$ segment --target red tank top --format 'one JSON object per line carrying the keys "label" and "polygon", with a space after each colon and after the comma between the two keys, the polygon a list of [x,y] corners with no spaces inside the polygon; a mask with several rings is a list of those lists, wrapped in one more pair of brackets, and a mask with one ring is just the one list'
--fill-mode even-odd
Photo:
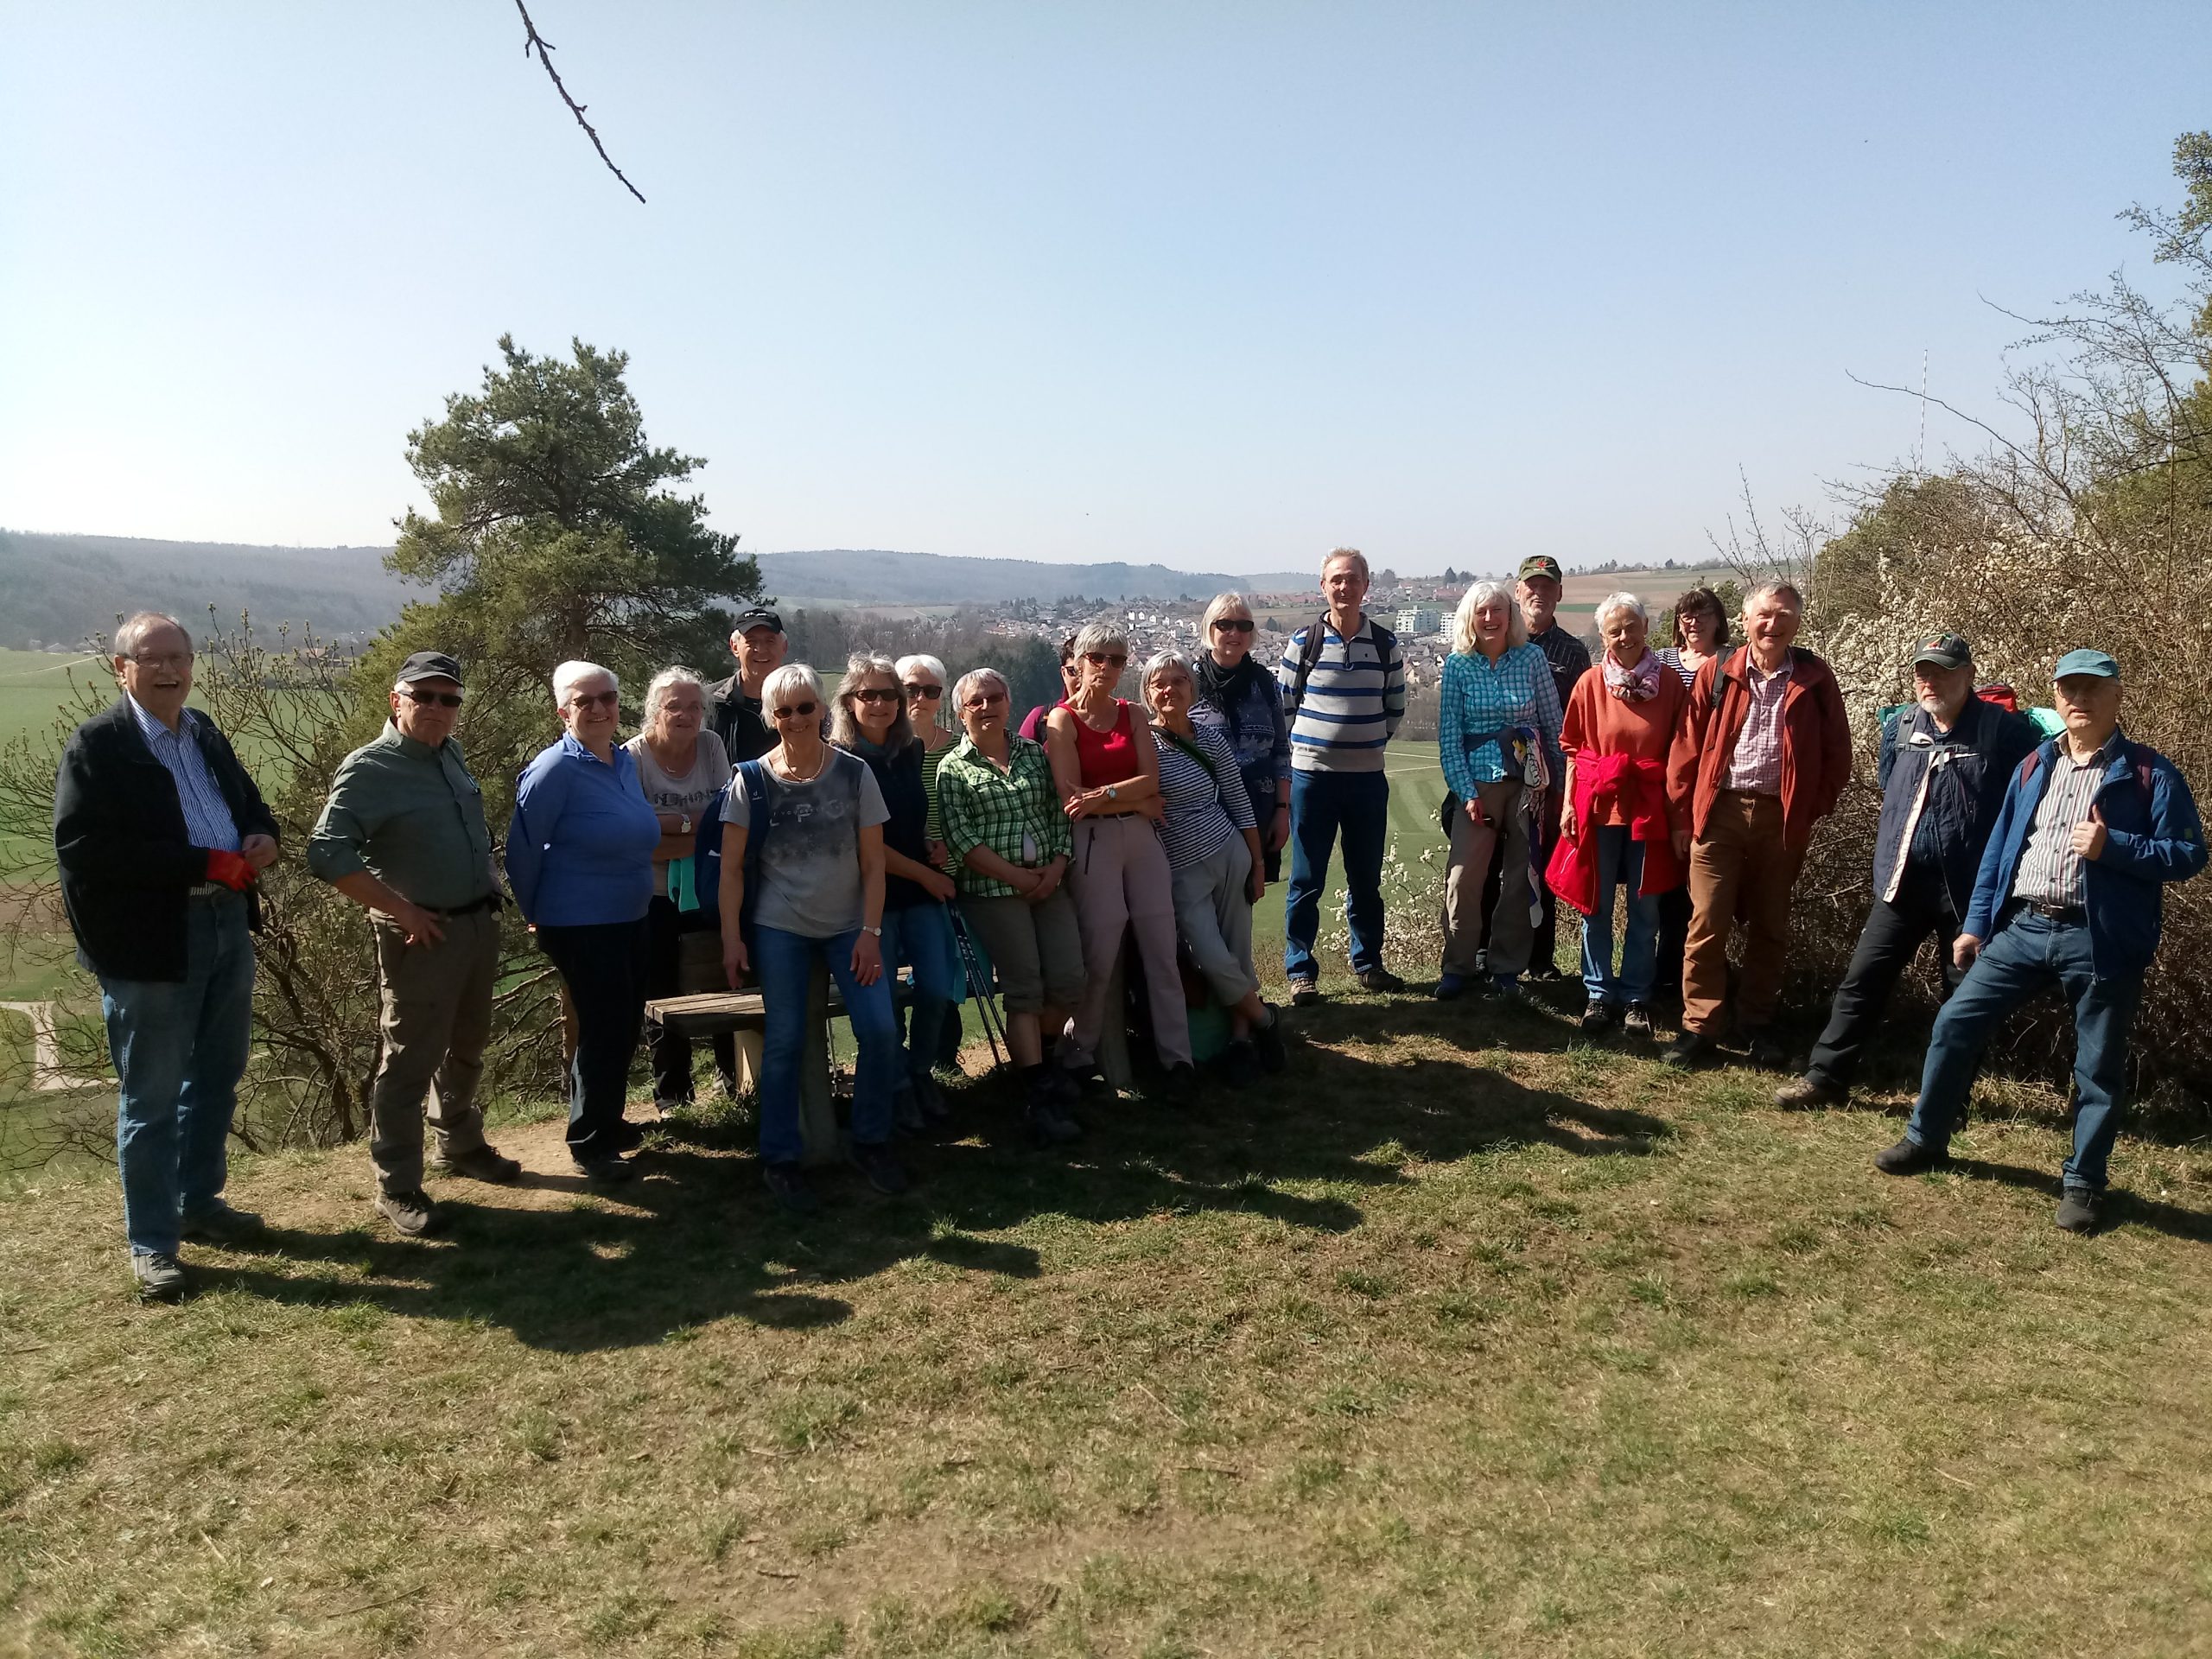
{"label": "red tank top", "polygon": [[1082,785],[1090,790],[1127,781],[1140,771],[1132,729],[1131,702],[1118,698],[1116,723],[1105,732],[1096,731],[1065,698],[1057,706],[1070,712],[1075,730]]}

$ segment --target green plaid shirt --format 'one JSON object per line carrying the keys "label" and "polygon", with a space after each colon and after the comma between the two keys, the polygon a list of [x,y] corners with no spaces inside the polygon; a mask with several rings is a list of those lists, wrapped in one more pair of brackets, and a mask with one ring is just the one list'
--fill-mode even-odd
{"label": "green plaid shirt", "polygon": [[[965,737],[945,755],[938,772],[938,796],[944,836],[955,863],[957,886],[962,893],[973,898],[1016,896],[1016,888],[970,869],[964,861],[969,850],[982,845],[1017,867],[1039,868],[1072,851],[1071,830],[1055,788],[1046,752],[1039,743],[1008,733],[1008,766],[1003,773]],[[1024,836],[1033,843],[1025,857]]]}

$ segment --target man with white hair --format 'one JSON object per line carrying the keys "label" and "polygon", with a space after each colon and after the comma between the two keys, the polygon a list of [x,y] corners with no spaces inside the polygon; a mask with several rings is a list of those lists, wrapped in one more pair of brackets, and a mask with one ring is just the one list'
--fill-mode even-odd
{"label": "man with white hair", "polygon": [[732,764],[759,758],[775,747],[779,741],[762,711],[762,693],[767,676],[784,663],[790,645],[778,611],[756,605],[737,614],[728,642],[737,671],[709,687],[714,727]]}
{"label": "man with white hair", "polygon": [[118,1148],[131,1268],[143,1296],[175,1300],[188,1287],[180,1254],[183,1240],[234,1241],[260,1232],[260,1218],[225,1203],[227,1138],[249,1051],[255,966],[250,932],[259,928],[258,876],[277,858],[277,824],[228,742],[206,715],[188,707],[195,660],[190,635],[175,617],[141,611],[118,627],[111,659],[122,696],[110,709],[78,726],[63,751],[54,791],[54,838],[64,904],[82,962],[99,979],[111,1058],[118,1077]]}
{"label": "man with white hair", "polygon": [[339,768],[306,851],[309,872],[370,912],[379,987],[380,1048],[369,1092],[372,1160],[378,1180],[374,1206],[404,1237],[436,1231],[440,1218],[423,1191],[425,1097],[440,1172],[499,1184],[515,1180],[521,1166],[486,1143],[477,1096],[499,970],[500,894],[480,793],[453,734],[464,700],[461,664],[446,652],[421,651],[403,661],[389,694],[391,715],[379,736],[348,754]]}

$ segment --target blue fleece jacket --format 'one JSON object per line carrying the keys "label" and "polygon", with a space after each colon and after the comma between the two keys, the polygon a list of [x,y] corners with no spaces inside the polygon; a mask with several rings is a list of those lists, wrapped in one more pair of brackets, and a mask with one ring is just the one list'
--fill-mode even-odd
{"label": "blue fleece jacket", "polygon": [[653,895],[652,855],[661,835],[658,816],[642,795],[632,756],[618,745],[610,761],[601,761],[572,735],[566,734],[535,756],[521,775],[505,844],[505,867],[512,893],[525,919],[538,925],[565,926],[631,922],[645,917]]}

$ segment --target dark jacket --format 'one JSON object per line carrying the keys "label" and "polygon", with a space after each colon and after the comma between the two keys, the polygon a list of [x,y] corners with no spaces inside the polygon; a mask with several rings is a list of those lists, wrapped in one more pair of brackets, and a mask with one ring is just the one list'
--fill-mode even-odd
{"label": "dark jacket", "polygon": [[[80,725],[68,740],[58,769],[54,801],[54,842],[65,906],[84,963],[102,978],[181,983],[188,976],[188,893],[206,880],[207,849],[191,845],[175,782],[141,737],[126,698]],[[206,718],[192,720],[191,729],[241,836],[278,835],[277,825],[228,742]],[[248,889],[249,922],[257,930],[261,923],[257,890]]]}
{"label": "dark jacket", "polygon": [[1984,849],[2015,769],[2039,741],[2029,719],[1970,696],[1950,734],[1942,733],[1926,710],[1916,703],[1900,710],[1882,729],[1877,777],[1884,794],[1873,863],[1873,892],[1878,899],[1890,893],[1899,861],[1910,854],[1905,831],[1925,785],[1925,797],[1912,840],[1923,842],[1923,831],[1931,832],[1953,916],[1964,916]]}
{"label": "dark jacket", "polygon": [[741,761],[757,759],[776,747],[780,741],[766,720],[758,701],[747,699],[741,691],[740,675],[734,675],[709,687],[712,721],[733,766]]}
{"label": "dark jacket", "polygon": [[[1801,852],[1808,845],[1816,822],[1832,811],[1850,774],[1852,751],[1849,727],[1840,690],[1825,662],[1808,650],[1791,647],[1792,673],[1783,696],[1780,787],[1785,848]],[[1676,825],[1688,823],[1694,838],[1704,838],[1710,808],[1724,787],[1751,700],[1745,669],[1749,647],[1738,647],[1705,663],[1698,671],[1669,760],[1669,794]]]}
{"label": "dark jacket", "polygon": [[[864,761],[874,777],[889,817],[881,827],[885,848],[923,865],[930,863],[926,833],[927,798],[921,768],[922,747],[918,740],[887,753],[874,746],[848,750]],[[884,906],[888,912],[933,902],[918,883],[886,872]]]}
{"label": "dark jacket", "polygon": [[[2141,974],[2154,955],[2162,931],[2163,884],[2190,879],[2203,869],[2208,859],[2202,829],[2191,792],[2178,770],[2158,752],[2123,738],[2093,797],[2093,811],[2107,830],[2107,843],[2100,857],[2082,861],[2094,973],[2101,979]],[[1962,931],[1986,941],[1992,937],[2012,888],[2061,739],[2042,742],[2015,770],[1984,853]]]}

